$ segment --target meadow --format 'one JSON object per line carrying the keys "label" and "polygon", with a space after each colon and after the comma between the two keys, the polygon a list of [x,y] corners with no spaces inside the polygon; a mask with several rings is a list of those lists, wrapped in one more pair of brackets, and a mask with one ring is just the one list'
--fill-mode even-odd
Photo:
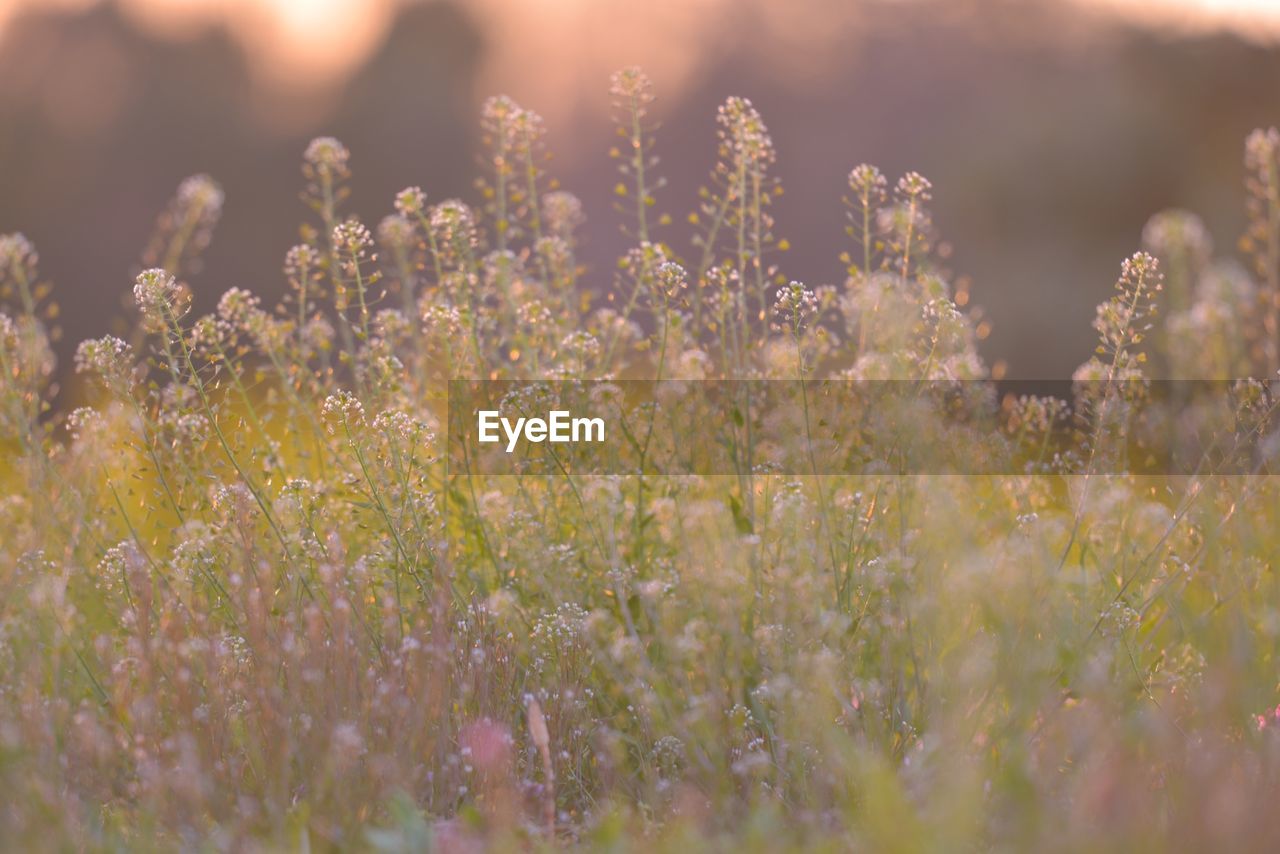
{"label": "meadow", "polygon": [[[1096,312],[1097,353],[1072,376],[1074,398],[999,397],[978,345],[983,332],[938,247],[928,179],[849,164],[847,253],[831,260],[832,286],[789,280],[785,227],[770,216],[781,170],[765,120],[745,98],[729,97],[717,113],[716,164],[693,214],[665,210],[650,80],[630,68],[613,76],[617,219],[633,245],[614,270],[585,270],[575,253],[583,206],[553,181],[540,116],[501,96],[486,101],[481,118],[487,155],[471,203],[405,188],[373,229],[344,210],[359,155],[334,138],[316,138],[302,156],[305,220],[282,265],[289,295],[275,307],[237,286],[196,317],[192,295],[222,288],[199,274],[223,206],[222,190],[208,175],[184,180],[138,258],[132,333],[80,342],[74,360],[81,406],[54,408],[56,292],[40,277],[36,249],[19,233],[0,238],[0,848],[7,850],[871,850],[1270,850],[1280,832],[1280,607],[1276,405],[1280,344],[1280,131],[1260,129],[1245,142],[1243,199],[1251,225],[1236,251],[1218,252],[1193,213],[1157,213],[1130,259],[1116,259],[1116,292]],[[449,458],[447,388],[456,379],[570,383],[679,382],[684,395],[624,404],[649,433],[606,473],[470,471]],[[769,415],[784,419],[795,447],[733,442],[712,474],[653,467],[681,438],[653,426],[706,382],[798,382],[802,405],[729,420],[745,437]],[[984,473],[817,463],[826,428],[843,416],[807,396],[808,382],[905,382],[907,408],[845,438],[863,464],[905,437],[963,462],[981,446]],[[1145,443],[1169,426],[1212,440],[1194,464],[1164,471],[1141,468]],[[1146,396],[1153,382],[1220,381],[1228,406]]]}

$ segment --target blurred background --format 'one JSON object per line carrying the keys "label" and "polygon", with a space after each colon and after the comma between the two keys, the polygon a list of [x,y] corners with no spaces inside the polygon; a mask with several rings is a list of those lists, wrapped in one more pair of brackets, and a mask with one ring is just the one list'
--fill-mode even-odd
{"label": "blurred background", "polygon": [[[1091,353],[1093,306],[1109,293],[1122,259],[1137,248],[1145,219],[1165,207],[1186,207],[1205,216],[1220,252],[1232,252],[1243,227],[1242,144],[1251,128],[1280,122],[1280,2],[1274,0],[375,0],[0,0],[0,231],[22,230],[34,241],[63,309],[63,364],[77,341],[123,323],[132,276],[156,217],[182,178],[197,171],[212,174],[228,193],[224,216],[195,287],[205,309],[229,286],[248,287],[270,301],[283,290],[282,260],[307,212],[299,200],[301,151],[315,134],[337,135],[352,149],[353,210],[372,226],[389,210],[395,190],[419,183],[432,199],[474,196],[478,106],[485,96],[503,91],[547,117],[555,176],[587,206],[584,254],[594,288],[613,284],[613,259],[625,248],[612,198],[607,75],[621,66],[640,63],[658,84],[661,170],[670,183],[657,200],[681,224],[713,162],[715,106],[729,93],[750,96],[771,125],[786,193],[775,207],[779,232],[794,248],[782,259],[785,273],[813,285],[842,281],[844,176],[858,162],[875,162],[893,178],[911,168],[933,179],[938,232],[954,248],[950,267],[972,280],[971,297],[993,323],[983,353],[1021,379],[1065,377]],[[659,236],[687,249],[679,224]]]}

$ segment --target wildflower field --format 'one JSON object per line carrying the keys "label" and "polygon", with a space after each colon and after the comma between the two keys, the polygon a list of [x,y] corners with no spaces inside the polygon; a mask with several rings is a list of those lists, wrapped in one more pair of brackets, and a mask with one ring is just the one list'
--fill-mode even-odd
{"label": "wildflower field", "polygon": [[[212,177],[183,181],[131,277],[134,331],[79,343],[71,404],[54,406],[57,289],[41,279],[35,248],[20,233],[0,237],[0,846],[6,850],[999,850],[1272,850],[1280,829],[1280,579],[1280,437],[1273,414],[1280,387],[1280,131],[1260,130],[1245,141],[1242,198],[1252,224],[1238,247],[1216,252],[1198,218],[1180,210],[1156,214],[1130,259],[1117,258],[1115,295],[1097,309],[1098,354],[1065,381],[1065,398],[1005,393],[977,351],[980,330],[940,251],[927,179],[848,164],[848,248],[821,286],[788,279],[786,228],[770,215],[783,175],[764,119],[745,98],[728,97],[717,115],[717,163],[695,212],[665,210],[649,79],[633,68],[613,76],[618,176],[614,216],[633,245],[614,270],[584,269],[575,252],[584,210],[552,177],[540,116],[498,96],[482,108],[487,159],[472,200],[436,199],[415,186],[398,193],[375,228],[348,217],[343,205],[361,157],[334,138],[317,138],[304,152],[301,240],[282,260],[289,295],[279,306],[198,273],[224,200]],[[630,425],[625,438],[589,459],[495,471],[455,452],[456,381],[538,394],[571,388]],[[714,391],[730,404],[685,422],[671,417]],[[772,382],[799,394],[776,406],[752,396]],[[216,313],[195,317],[192,295],[221,291]]]}

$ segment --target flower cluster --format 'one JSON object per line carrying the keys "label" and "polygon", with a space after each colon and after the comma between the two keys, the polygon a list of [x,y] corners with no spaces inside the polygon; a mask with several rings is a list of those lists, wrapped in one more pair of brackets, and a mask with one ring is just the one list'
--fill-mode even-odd
{"label": "flower cluster", "polygon": [[793,333],[798,332],[801,327],[818,312],[818,299],[815,292],[796,280],[778,290],[775,302],[775,311],[785,328]]}
{"label": "flower cluster", "polygon": [[75,354],[75,367],[78,372],[96,374],[110,388],[127,393],[132,388],[135,360],[130,345],[115,336],[106,336],[99,339],[92,339],[81,342]]}
{"label": "flower cluster", "polygon": [[7,283],[20,279],[30,282],[34,279],[36,266],[38,262],[38,255],[32,243],[22,233],[0,234],[0,283]]}
{"label": "flower cluster", "polygon": [[343,177],[349,174],[348,163],[350,156],[348,149],[339,141],[332,137],[317,137],[309,143],[304,154],[304,167],[320,175],[332,178]]}
{"label": "flower cluster", "polygon": [[186,313],[189,307],[189,298],[185,289],[181,287],[173,276],[163,269],[152,268],[142,272],[136,277],[133,290],[134,300],[144,324],[149,331],[164,330],[177,323]]}
{"label": "flower cluster", "polygon": [[776,155],[771,137],[761,115],[747,98],[731,97],[722,104],[717,116],[720,137],[736,165],[751,170],[763,170],[774,163]]}

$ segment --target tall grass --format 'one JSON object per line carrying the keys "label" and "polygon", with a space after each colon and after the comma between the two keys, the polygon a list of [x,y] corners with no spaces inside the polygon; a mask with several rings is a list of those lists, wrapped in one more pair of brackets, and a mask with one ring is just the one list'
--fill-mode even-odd
{"label": "tall grass", "polygon": [[[582,205],[548,176],[541,118],[505,97],[486,102],[481,119],[489,154],[476,205],[406,188],[372,231],[345,208],[355,157],[337,139],[315,139],[302,162],[309,219],[282,265],[289,295],[270,309],[247,290],[227,290],[212,315],[192,316],[200,259],[221,214],[222,192],[206,175],[184,181],[140,260],[133,334],[82,342],[75,355],[86,405],[51,413],[55,313],[32,246],[20,234],[0,238],[0,440],[0,846],[10,849],[522,849],[542,847],[954,850],[1264,849],[1280,830],[1278,501],[1273,438],[1256,438],[1255,475],[1227,475],[1211,460],[1176,478],[1116,474],[1138,428],[1134,407],[1148,377],[1267,378],[1235,385],[1237,427],[1269,430],[1277,354],[1277,132],[1255,133],[1247,147],[1251,271],[1213,252],[1200,221],[1181,211],[1157,216],[1098,314],[1099,356],[1080,368],[1074,409],[1047,397],[1005,401],[1001,454],[1034,462],[1007,475],[833,474],[816,463],[825,428],[805,384],[821,378],[905,380],[920,391],[909,434],[955,445],[944,387],[991,394],[976,330],[936,257],[930,182],[912,172],[894,184],[869,164],[849,173],[850,243],[834,287],[789,281],[770,209],[777,157],[763,117],[745,98],[728,98],[718,114],[718,164],[683,237],[661,206],[651,83],[632,68],[615,76],[619,210],[632,244],[609,283],[576,259]],[[729,476],[646,473],[662,442],[659,399],[630,412],[640,464],[633,475],[487,477],[448,465],[443,413],[449,379],[790,379],[806,390],[798,423],[811,465],[786,476],[758,432],[761,403],[745,384]],[[1080,438],[1084,465],[1054,460],[1050,434],[1066,422]],[[871,425],[868,447],[896,439]]]}

